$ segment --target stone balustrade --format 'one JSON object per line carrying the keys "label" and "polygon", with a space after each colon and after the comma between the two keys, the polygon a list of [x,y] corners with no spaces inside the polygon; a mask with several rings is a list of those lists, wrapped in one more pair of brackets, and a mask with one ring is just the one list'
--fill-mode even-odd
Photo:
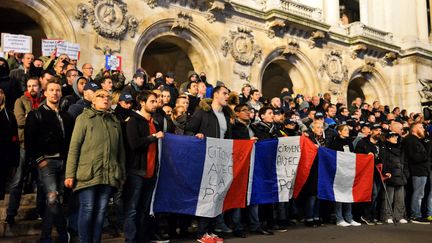
{"label": "stone balustrade", "polygon": [[301,16],[306,18],[313,19],[317,21],[323,21],[323,17],[322,10],[318,8],[315,8],[295,2],[288,0],[281,0],[280,7],[283,11],[287,11],[289,13]]}
{"label": "stone balustrade", "polygon": [[351,37],[360,36],[366,37],[371,39],[389,43],[393,43],[393,34],[389,32],[387,32],[373,28],[364,24],[360,22],[355,22],[348,25],[347,28],[348,33]]}

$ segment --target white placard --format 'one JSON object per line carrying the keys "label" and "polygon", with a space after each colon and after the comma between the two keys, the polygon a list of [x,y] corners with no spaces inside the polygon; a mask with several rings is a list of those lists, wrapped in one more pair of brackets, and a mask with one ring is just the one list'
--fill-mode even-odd
{"label": "white placard", "polygon": [[30,36],[5,33],[1,33],[1,40],[3,48],[3,52],[6,52],[13,51],[16,53],[32,53],[32,37]]}
{"label": "white placard", "polygon": [[56,49],[58,43],[62,42],[62,40],[60,39],[42,39],[42,56],[50,56],[52,52]]}
{"label": "white placard", "polygon": [[62,42],[58,42],[57,47],[57,57],[61,55],[62,54],[67,54],[71,60],[77,60],[79,59],[80,45],[78,44],[64,41]]}

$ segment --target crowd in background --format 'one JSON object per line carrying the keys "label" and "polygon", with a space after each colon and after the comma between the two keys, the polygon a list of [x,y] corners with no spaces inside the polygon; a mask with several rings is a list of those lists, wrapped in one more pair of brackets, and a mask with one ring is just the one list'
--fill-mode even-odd
{"label": "crowd in background", "polygon": [[[36,58],[31,54],[9,53],[8,59],[0,58],[0,153],[2,158],[0,166],[0,201],[8,191],[10,198],[5,221],[13,228],[20,203],[21,194],[37,191],[37,210],[42,221],[41,242],[52,242],[51,233],[53,226],[58,230],[60,242],[70,242],[71,233],[78,234],[80,242],[100,242],[104,224],[108,221],[124,236],[126,242],[166,242],[172,238],[193,236],[200,242],[224,242],[219,234],[232,234],[237,237],[246,237],[246,224],[250,233],[272,235],[274,231],[285,232],[289,226],[302,223],[309,227],[317,227],[331,223],[341,227],[395,223],[410,223],[428,224],[432,221],[431,126],[421,113],[411,113],[399,107],[390,107],[377,101],[370,104],[358,97],[349,105],[340,96],[333,100],[329,92],[321,96],[310,94],[296,94],[286,87],[276,97],[263,97],[260,91],[246,83],[239,92],[232,90],[219,80],[214,87],[207,79],[205,72],[189,71],[188,80],[176,80],[173,72],[149,74],[140,67],[129,80],[121,71],[101,69],[96,75],[95,68],[88,62],[80,67],[66,55]],[[309,177],[298,199],[289,202],[266,205],[251,205],[243,209],[235,209],[213,218],[208,218],[171,214],[149,215],[151,197],[156,183],[158,163],[158,139],[163,138],[165,133],[230,139],[250,139],[257,140],[304,135],[317,145],[340,151],[373,154],[376,165],[382,165],[382,172],[375,169],[371,202],[356,204],[322,201],[317,198],[318,160],[314,161]],[[114,220],[108,220],[107,212],[111,201],[115,210]]]}

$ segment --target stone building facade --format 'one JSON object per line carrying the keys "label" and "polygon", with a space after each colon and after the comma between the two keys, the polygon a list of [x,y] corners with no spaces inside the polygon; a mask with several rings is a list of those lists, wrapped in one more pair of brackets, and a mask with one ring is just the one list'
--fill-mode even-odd
{"label": "stone building facade", "polygon": [[175,71],[178,81],[186,81],[188,70],[205,71],[210,82],[222,81],[231,89],[239,91],[244,84],[248,83],[262,90],[265,96],[276,96],[282,87],[291,87],[293,91],[311,95],[331,91],[334,97],[340,96],[349,101],[358,95],[370,102],[377,100],[392,107],[400,106],[412,111],[420,111],[423,103],[432,99],[432,49],[430,38],[431,18],[429,9],[432,4],[432,0],[288,0],[66,0],[9,0],[0,2],[0,11],[13,10],[29,17],[37,23],[47,38],[59,38],[81,44],[81,57],[79,63],[90,62],[96,67],[104,66],[104,55],[108,53],[123,56],[123,69],[129,77],[138,67],[142,67],[152,74],[157,71]]}

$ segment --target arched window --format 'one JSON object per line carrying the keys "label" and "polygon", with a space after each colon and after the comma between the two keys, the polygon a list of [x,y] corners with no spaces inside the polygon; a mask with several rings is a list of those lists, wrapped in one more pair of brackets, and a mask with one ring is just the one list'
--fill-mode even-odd
{"label": "arched window", "polygon": [[342,25],[346,25],[355,22],[360,21],[360,13],[359,0],[340,0],[339,2],[340,14],[340,18]]}

